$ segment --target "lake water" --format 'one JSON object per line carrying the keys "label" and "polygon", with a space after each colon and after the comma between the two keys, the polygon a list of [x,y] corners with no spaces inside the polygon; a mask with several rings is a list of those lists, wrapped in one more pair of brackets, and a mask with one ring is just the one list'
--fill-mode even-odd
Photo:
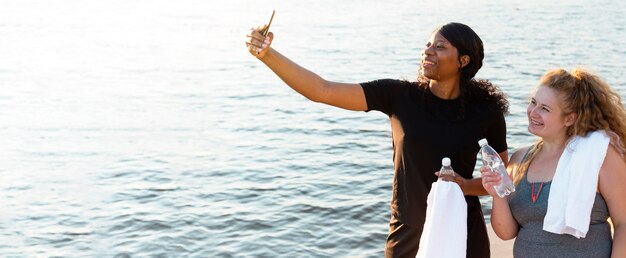
{"label": "lake water", "polygon": [[[360,82],[381,78],[413,79],[417,72],[420,50],[434,27],[451,20],[468,24],[484,39],[486,63],[477,76],[498,84],[509,96],[512,114],[507,117],[509,151],[535,141],[526,131],[526,97],[543,72],[551,68],[585,66],[598,73],[624,97],[626,90],[626,47],[626,2],[617,0],[583,1],[468,1],[348,0],[343,1],[145,0],[75,0],[43,1],[0,1],[0,193],[0,257],[382,257],[388,226],[393,171],[390,129],[385,114],[352,112],[313,103],[295,93],[248,53],[243,42],[249,27],[266,23],[273,9],[277,10],[271,30],[275,33],[274,47],[298,63],[333,81]],[[484,209],[489,212],[489,198],[484,199]]]}

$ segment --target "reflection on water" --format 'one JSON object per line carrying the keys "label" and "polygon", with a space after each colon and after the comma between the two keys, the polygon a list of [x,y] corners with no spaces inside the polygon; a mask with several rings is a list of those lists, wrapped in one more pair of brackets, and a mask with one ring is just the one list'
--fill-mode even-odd
{"label": "reflection on water", "polygon": [[[419,52],[429,33],[441,22],[458,21],[471,25],[485,41],[486,58],[479,76],[499,84],[510,97],[512,114],[507,117],[510,151],[534,140],[526,131],[525,102],[530,89],[547,68],[583,65],[594,69],[623,94],[626,87],[623,61],[626,51],[618,46],[626,39],[623,1],[606,1],[592,6],[581,1],[562,3],[489,1],[477,7],[461,1],[365,1],[176,1],[67,1],[54,2],[24,1],[4,3],[0,11],[0,129],[0,207],[0,252],[1,256],[160,257],[294,257],[381,257],[387,231],[392,174],[392,148],[387,118],[379,113],[350,112],[312,103],[287,88],[267,68],[247,54],[243,39],[249,27],[267,21],[272,9],[277,9],[272,28],[277,36],[273,46],[297,62],[330,80],[359,82],[380,78],[414,78],[417,68]],[[486,212],[491,203],[484,199]]]}

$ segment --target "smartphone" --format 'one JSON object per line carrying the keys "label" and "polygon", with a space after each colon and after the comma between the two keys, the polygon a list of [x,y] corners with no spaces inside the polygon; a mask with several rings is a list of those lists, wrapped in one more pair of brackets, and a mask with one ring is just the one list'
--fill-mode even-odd
{"label": "smartphone", "polygon": [[269,34],[269,29],[273,19],[275,12],[275,10],[273,10],[272,13],[270,20],[266,28],[265,29],[261,31],[261,33],[263,36],[267,36],[268,32]]}

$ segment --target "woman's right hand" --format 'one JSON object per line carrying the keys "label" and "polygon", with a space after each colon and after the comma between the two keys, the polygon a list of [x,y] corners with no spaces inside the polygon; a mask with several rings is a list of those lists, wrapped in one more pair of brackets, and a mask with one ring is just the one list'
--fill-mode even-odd
{"label": "woman's right hand", "polygon": [[247,35],[246,45],[248,49],[251,54],[259,59],[263,58],[266,54],[270,48],[269,48],[273,39],[273,33],[269,32],[265,37],[261,32],[269,25],[260,26],[251,28],[249,33]]}
{"label": "woman's right hand", "polygon": [[485,189],[490,195],[494,197],[498,197],[494,187],[495,186],[501,183],[501,176],[497,173],[492,171],[490,167],[488,166],[481,166],[480,169],[482,181],[482,184]]}
{"label": "woman's right hand", "polygon": [[359,111],[366,111],[368,108],[364,92],[362,86],[356,83],[343,83],[328,81],[311,71],[297,64],[270,47],[274,37],[272,32],[268,32],[265,37],[262,33],[267,27],[266,25],[251,29],[247,36],[246,42],[246,46],[250,53],[261,61],[268,67],[283,81],[290,87],[300,94],[312,101],[326,104],[345,109]]}

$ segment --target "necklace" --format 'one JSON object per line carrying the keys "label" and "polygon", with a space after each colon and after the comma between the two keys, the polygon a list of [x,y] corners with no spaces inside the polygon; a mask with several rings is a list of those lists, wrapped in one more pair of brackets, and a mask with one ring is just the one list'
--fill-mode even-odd
{"label": "necklace", "polygon": [[535,193],[535,183],[531,183],[531,198],[533,203],[535,203],[537,199],[541,192],[544,182],[541,182],[539,186],[539,188],[536,194]]}

